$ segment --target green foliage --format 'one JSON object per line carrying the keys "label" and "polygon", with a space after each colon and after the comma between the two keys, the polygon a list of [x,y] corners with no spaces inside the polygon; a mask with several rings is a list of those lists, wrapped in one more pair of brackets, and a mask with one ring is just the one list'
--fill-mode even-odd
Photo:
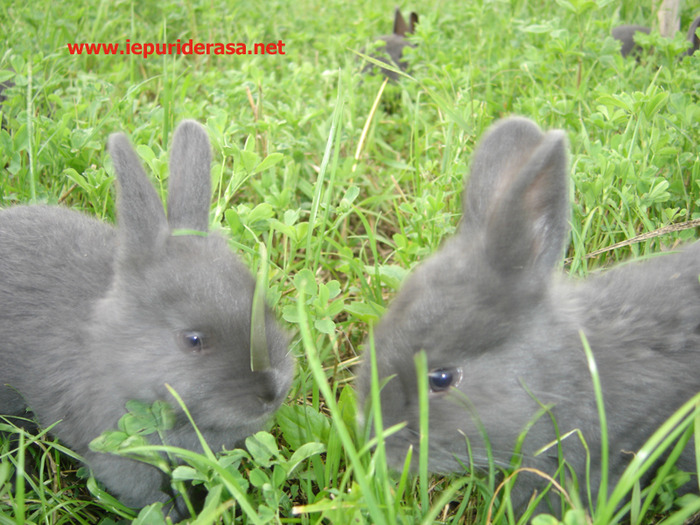
{"label": "green foliage", "polygon": [[[313,0],[232,3],[221,0],[147,3],[118,2],[79,6],[66,0],[0,5],[0,82],[10,80],[0,111],[0,207],[23,203],[61,204],[114,222],[113,170],[104,146],[110,132],[126,130],[160,192],[167,188],[167,148],[177,121],[193,117],[206,125],[213,143],[211,221],[252,270],[261,266],[259,244],[267,246],[267,300],[295,335],[291,350],[298,358],[297,375],[288,401],[277,414],[271,430],[248,438],[245,450],[192,452],[174,449],[162,439],[172,414],[167,405],[129,404],[130,413],[92,446],[149,460],[171,476],[176,487],[204,486],[209,494],[194,523],[486,523],[490,508],[499,523],[517,521],[508,507],[507,485],[498,491],[495,466],[487,475],[440,478],[387,469],[381,442],[370,440],[356,424],[357,402],[350,384],[371,323],[380,318],[405,275],[457,229],[463,181],[477,140],[495,119],[514,113],[530,117],[546,129],[564,128],[570,141],[573,213],[569,271],[577,275],[634,255],[646,255],[696,237],[696,229],[683,229],[588,258],[586,254],[670,225],[700,218],[700,55],[677,60],[684,40],[641,34],[638,42],[645,50],[638,61],[623,59],[609,29],[624,22],[651,25],[654,17],[648,2],[598,0],[427,2],[411,6],[421,15],[414,39],[418,46],[406,50],[412,76],[385,88],[375,112],[371,109],[383,79],[363,76],[356,53],[390,29],[394,2],[321,2]],[[125,518],[141,523],[164,523],[159,503],[135,513],[106,494],[93,479],[74,468],[76,456],[52,440],[7,426],[14,439],[0,441],[0,522],[112,523]],[[68,42],[184,42],[191,38],[200,42],[285,42],[286,55],[215,56],[70,55]],[[662,511],[673,524],[698,510],[697,497],[676,500],[672,490],[683,476],[669,467],[653,504],[635,487],[634,474],[620,483],[620,493],[634,495],[629,505],[636,520],[649,521],[652,511]],[[575,501],[562,523],[582,523],[591,514]],[[677,440],[690,440],[691,422],[699,426],[697,414],[686,410]],[[592,512],[595,524],[616,519],[609,508]],[[686,28],[695,12],[686,4],[681,25]],[[555,523],[558,519],[541,516],[539,524]]]}

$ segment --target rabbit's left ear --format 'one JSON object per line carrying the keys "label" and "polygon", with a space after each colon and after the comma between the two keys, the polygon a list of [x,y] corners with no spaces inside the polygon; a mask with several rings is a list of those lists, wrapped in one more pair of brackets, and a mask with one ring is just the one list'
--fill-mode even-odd
{"label": "rabbit's left ear", "polygon": [[397,7],[395,11],[395,15],[393,33],[400,36],[404,36],[408,33],[413,32],[409,30],[409,27],[402,15],[400,9]]}
{"label": "rabbit's left ear", "polygon": [[207,233],[209,222],[209,212],[211,201],[211,148],[208,136],[204,127],[195,121],[191,120],[183,120],[175,130],[170,157],[170,166],[168,202],[168,222],[171,230],[180,229],[189,229]]}

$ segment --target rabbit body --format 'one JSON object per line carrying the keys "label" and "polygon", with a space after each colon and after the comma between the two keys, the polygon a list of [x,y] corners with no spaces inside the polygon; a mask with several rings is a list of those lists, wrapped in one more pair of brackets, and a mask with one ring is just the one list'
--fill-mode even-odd
{"label": "rabbit body", "polygon": [[[89,451],[88,443],[106,430],[115,429],[129,399],[173,401],[164,384],[169,384],[180,394],[211,448],[232,447],[260,428],[283,400],[291,384],[294,366],[287,350],[287,337],[269,312],[264,319],[270,368],[251,372],[251,308],[255,282],[248,269],[230,252],[226,239],[207,232],[210,197],[210,147],[205,130],[197,123],[185,120],[174,133],[167,220],[161,202],[124,135],[110,137],[110,149],[120,185],[117,228],[72,210],[47,206],[17,206],[0,211],[0,389],[0,414],[24,415],[28,406],[43,427],[60,420],[53,433],[83,457],[99,479],[129,506],[138,507],[167,498],[165,481],[157,468],[121,457]],[[201,449],[196,434],[183,413],[178,409],[174,428],[166,433],[166,443],[193,450]]]}
{"label": "rabbit body", "polygon": [[[552,415],[561,437],[576,429],[582,433],[591,452],[591,488],[595,497],[600,478],[601,433],[593,386],[579,331],[587,336],[599,372],[607,417],[612,486],[641,445],[671,414],[700,389],[700,244],[695,244],[681,252],[623,265],[580,282],[554,274],[568,237],[569,196],[565,138],[561,131],[542,133],[534,123],[522,118],[510,118],[495,125],[476,152],[464,199],[464,216],[457,234],[410,276],[376,329],[374,337],[379,380],[390,378],[381,391],[383,428],[405,421],[408,426],[386,439],[388,458],[400,467],[410,444],[417,462],[419,437],[419,403],[414,355],[421,350],[426,351],[429,388],[429,468],[437,473],[458,472],[466,467],[488,470],[487,435],[496,467],[509,467],[519,437],[527,430],[520,452],[523,465],[553,475],[559,464],[557,445],[536,456],[535,452],[557,439]],[[586,487],[586,453],[576,432],[561,440],[564,458],[578,475],[579,487]],[[547,482],[537,475],[520,474],[512,494],[519,507]],[[360,395],[366,400],[370,395],[370,358],[365,358],[359,379]],[[692,472],[694,457],[688,446],[677,465]],[[551,413],[542,413],[541,404],[550,407]],[[471,446],[471,461],[467,452],[466,438]]]}

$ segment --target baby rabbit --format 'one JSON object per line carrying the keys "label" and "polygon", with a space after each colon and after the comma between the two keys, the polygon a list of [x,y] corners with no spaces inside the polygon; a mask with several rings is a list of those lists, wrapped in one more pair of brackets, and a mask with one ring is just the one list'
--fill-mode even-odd
{"label": "baby rabbit", "polygon": [[[390,65],[399,67],[402,71],[406,71],[408,66],[407,62],[402,59],[403,49],[407,46],[414,46],[405,39],[406,35],[414,33],[415,26],[418,22],[418,16],[415,12],[411,12],[409,18],[409,23],[407,24],[401,13],[398,6],[395,11],[395,17],[392,35],[377,36],[376,40],[386,43],[379,50],[380,54],[374,58]],[[398,75],[394,72],[381,67],[381,73],[385,76],[394,81],[398,79]],[[364,67],[363,72],[367,73],[372,71],[377,67],[371,63]]]}
{"label": "baby rabbit", "polygon": [[[623,25],[612,28],[612,36],[621,43],[620,53],[624,58],[633,53],[637,53],[642,49],[634,42],[634,35],[638,32],[648,34],[651,32],[650,28],[638,25]],[[700,47],[700,38],[695,34],[700,24],[700,15],[691,23],[686,39],[690,43],[690,47],[679,56],[681,57],[693,55]]]}
{"label": "baby rabbit", "polygon": [[[612,485],[646,439],[683,403],[700,389],[700,243],[681,252],[619,267],[581,282],[555,276],[567,241],[570,215],[566,141],[563,131],[544,132],[524,117],[501,120],[488,132],[475,153],[463,201],[463,218],[456,235],[410,276],[375,331],[376,362],[381,391],[383,428],[406,421],[406,427],[386,439],[387,456],[394,465],[400,466],[410,445],[417,461],[419,442],[419,403],[414,355],[426,351],[429,393],[429,469],[442,473],[489,468],[486,435],[497,467],[508,467],[521,432],[528,431],[521,450],[522,464],[553,475],[559,464],[556,445],[536,456],[535,451],[577,428],[583,434],[591,453],[591,488],[595,496],[600,480],[601,437],[594,390],[579,331],[587,337],[600,373],[608,425]],[[586,454],[575,432],[561,441],[565,459],[578,475],[579,486],[585,486]],[[541,477],[520,474],[512,494],[514,503],[521,508],[534,491],[547,485]],[[371,392],[371,366],[368,354],[359,372],[358,385],[361,400],[367,405]],[[693,470],[694,456],[689,447],[678,461],[681,469]],[[537,416],[542,406],[551,406],[551,414]]]}
{"label": "baby rabbit", "polygon": [[[193,121],[183,121],[175,131],[171,153],[167,215],[125,134],[112,134],[108,147],[119,183],[117,228],[66,208],[43,206],[14,206],[0,212],[0,414],[24,415],[28,406],[43,427],[60,420],[53,433],[82,456],[98,478],[126,504],[137,508],[167,498],[168,485],[158,469],[132,460],[91,451],[87,444],[106,430],[115,429],[129,399],[174,401],[164,386],[169,383],[183,399],[212,450],[231,447],[259,429],[283,401],[291,384],[294,366],[287,348],[288,338],[269,311],[251,327],[251,311],[256,280],[229,249],[226,238],[207,232],[211,194],[209,141],[204,127]],[[194,450],[200,449],[197,436],[182,411],[178,410],[174,428],[166,433],[167,444]],[[256,330],[255,347],[251,348],[251,330]]]}
{"label": "baby rabbit", "polygon": [[634,36],[637,32],[649,34],[651,30],[647,27],[639,25],[621,25],[613,28],[611,33],[613,37],[621,43],[620,53],[624,58],[634,52],[637,53],[642,49],[635,43]]}

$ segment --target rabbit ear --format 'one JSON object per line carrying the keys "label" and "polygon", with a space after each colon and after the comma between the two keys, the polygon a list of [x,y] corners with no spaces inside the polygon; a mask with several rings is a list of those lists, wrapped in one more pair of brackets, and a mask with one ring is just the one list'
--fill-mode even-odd
{"label": "rabbit ear", "polygon": [[138,253],[144,249],[152,247],[161,233],[168,230],[162,203],[155,189],[146,175],[138,157],[127,137],[121,133],[116,133],[109,136],[108,149],[112,158],[119,185],[117,209],[118,213],[119,235],[122,240],[124,248],[128,253]]}
{"label": "rabbit ear", "polygon": [[208,231],[209,219],[209,210],[211,202],[211,148],[206,129],[194,120],[186,120],[181,122],[175,131],[171,150],[168,203],[168,222],[171,229],[189,229],[204,232]]}
{"label": "rabbit ear", "polygon": [[535,124],[524,118],[512,118],[499,123],[485,138],[477,151],[467,189],[463,230],[468,233],[478,229],[483,235],[487,258],[494,267],[507,274],[513,274],[516,269],[533,269],[548,274],[560,260],[568,236],[570,207],[568,187],[566,141],[565,132],[558,130],[543,134]]}
{"label": "rabbit ear", "polygon": [[411,12],[409,16],[409,27],[407,33],[409,34],[413,34],[415,30],[415,26],[417,25],[419,19],[417,13],[413,12]]}
{"label": "rabbit ear", "polygon": [[400,36],[405,36],[406,33],[409,32],[409,27],[406,22],[401,13],[398,7],[395,10],[395,15],[393,33]]}

